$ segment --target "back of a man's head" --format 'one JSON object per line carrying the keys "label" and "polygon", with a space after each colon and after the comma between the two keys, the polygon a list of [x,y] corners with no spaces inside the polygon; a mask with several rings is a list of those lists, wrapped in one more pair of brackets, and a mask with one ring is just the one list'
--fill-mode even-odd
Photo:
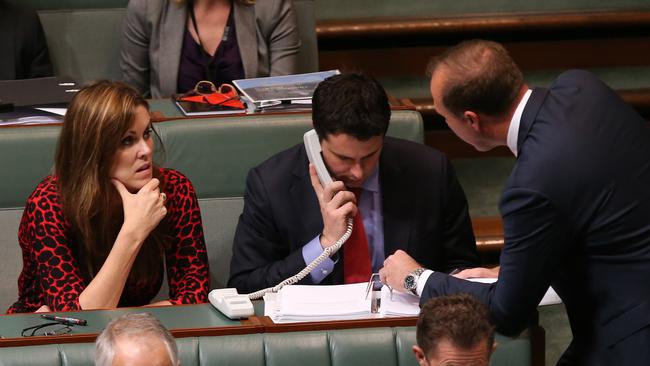
{"label": "back of a man's head", "polygon": [[483,40],[469,40],[461,43],[447,50],[442,54],[432,59],[428,65],[427,72],[432,76],[437,73],[443,73],[445,81],[442,96],[442,102],[449,111],[458,116],[467,110],[491,116],[499,117],[506,114],[518,95],[524,83],[522,73],[505,48],[499,43]]}
{"label": "back of a man's head", "polygon": [[[473,365],[487,365],[494,346],[494,327],[491,322],[487,308],[472,296],[463,294],[431,298],[422,308],[418,319],[416,332],[417,344],[414,350],[421,364],[434,365],[442,359],[449,361],[458,359],[462,364]],[[419,356],[416,347],[421,351]]]}
{"label": "back of a man's head", "polygon": [[175,340],[171,334],[155,317],[147,313],[126,314],[110,322],[98,337],[96,343],[95,365],[101,366],[120,365],[120,366],[141,364],[163,366],[179,366],[178,351]]}
{"label": "back of a man's head", "polygon": [[391,112],[386,93],[382,86],[373,78],[357,73],[342,73],[328,78],[320,83],[314,92],[312,100],[312,116],[314,128],[322,140],[331,134],[347,134],[359,140],[364,141],[376,136],[384,136],[388,128]]}

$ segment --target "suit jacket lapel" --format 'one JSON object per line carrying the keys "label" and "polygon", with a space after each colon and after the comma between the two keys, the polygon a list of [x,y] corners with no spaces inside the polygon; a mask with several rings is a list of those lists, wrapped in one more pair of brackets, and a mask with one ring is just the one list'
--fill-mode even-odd
{"label": "suit jacket lapel", "polygon": [[257,27],[255,23],[255,6],[240,4],[241,2],[233,1],[237,41],[246,78],[256,77],[258,68],[257,47],[257,37],[256,33]]}
{"label": "suit jacket lapel", "polygon": [[178,70],[180,63],[184,33],[187,25],[187,6],[170,1],[166,13],[162,16],[168,18],[160,23],[161,28],[159,44],[159,57],[157,58],[159,74],[160,91],[164,95],[168,93],[177,93]]}
{"label": "suit jacket lapel", "polygon": [[392,254],[399,249],[407,251],[408,249],[411,228],[409,214],[412,211],[413,197],[409,196],[412,191],[411,186],[414,182],[404,178],[398,157],[391,153],[390,138],[386,137],[384,146],[380,160],[380,186],[382,198],[383,219],[384,231],[384,249],[386,257]]}
{"label": "suit jacket lapel", "polygon": [[315,193],[311,184],[310,177],[308,171],[308,160],[303,146],[302,145],[299,159],[299,163],[295,165],[293,172],[293,179],[290,188],[291,200],[294,206],[293,209],[301,213],[301,222],[295,224],[305,230],[313,231],[316,228],[321,231],[323,227],[322,218],[320,215],[320,208]]}

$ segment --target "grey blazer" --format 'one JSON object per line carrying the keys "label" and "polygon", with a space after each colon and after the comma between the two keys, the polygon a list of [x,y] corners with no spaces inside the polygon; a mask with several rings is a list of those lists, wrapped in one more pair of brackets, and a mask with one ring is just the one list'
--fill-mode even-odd
{"label": "grey blazer", "polygon": [[[123,27],[121,59],[120,63],[123,80],[133,86],[147,97],[157,98],[170,96],[176,92],[183,37],[186,25],[187,11],[185,3],[171,0],[130,0],[127,9],[126,17]],[[237,38],[246,78],[291,74],[297,72],[298,52],[300,45],[296,16],[291,0],[259,0],[253,5],[245,5],[237,1],[233,1],[233,7]]]}

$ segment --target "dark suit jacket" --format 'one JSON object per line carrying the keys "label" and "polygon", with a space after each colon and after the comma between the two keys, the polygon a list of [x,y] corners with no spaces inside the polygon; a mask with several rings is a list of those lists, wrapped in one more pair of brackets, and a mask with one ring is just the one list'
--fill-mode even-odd
{"label": "dark suit jacket", "polygon": [[436,273],[429,278],[422,299],[457,292],[472,293],[488,305],[499,330],[507,334],[521,330],[550,284],[566,304],[574,339],[564,361],[568,364],[601,365],[649,365],[650,360],[650,130],[647,122],[598,79],[588,72],[574,70],[563,73],[549,89],[534,89],[523,113],[518,138],[518,159],[504,190],[500,205],[504,223],[505,243],[501,258],[499,281],[494,285],[473,284]]}
{"label": "dark suit jacket", "polygon": [[[446,157],[433,149],[409,141],[386,137],[379,162],[379,176],[383,207],[385,256],[399,249],[405,250],[424,266],[447,272],[459,267],[472,267],[477,265],[478,259],[465,196]],[[248,173],[244,209],[238,224],[234,240],[229,285],[245,293],[272,286],[297,273],[306,266],[300,249],[321,232],[323,225],[319,205],[310,180],[307,157],[303,144],[299,144],[274,156]],[[323,284],[342,284],[342,258],[335,266],[333,272],[324,279]],[[311,277],[307,276],[301,283],[311,284]]]}
{"label": "dark suit jacket", "polygon": [[52,67],[42,27],[37,14],[33,11],[24,10],[0,0],[0,80],[10,80],[52,76]]}

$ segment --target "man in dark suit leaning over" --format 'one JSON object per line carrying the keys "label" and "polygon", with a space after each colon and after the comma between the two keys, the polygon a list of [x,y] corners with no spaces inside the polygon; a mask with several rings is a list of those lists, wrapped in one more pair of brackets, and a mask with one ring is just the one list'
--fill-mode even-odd
{"label": "man in dark suit leaning over", "polygon": [[[488,305],[498,331],[509,334],[520,331],[549,286],[553,286],[566,306],[574,339],[558,364],[593,365],[650,365],[650,190],[650,130],[646,121],[600,80],[588,72],[573,70],[562,73],[549,88],[529,89],[523,81],[521,72],[501,45],[485,41],[468,41],[451,49],[431,64],[431,90],[435,107],[455,133],[478,150],[485,151],[500,145],[507,145],[518,159],[501,196],[500,209],[503,218],[505,242],[500,261],[499,281],[492,285],[467,282],[438,272],[425,271],[418,279],[422,302],[431,297],[460,292],[472,294]],[[421,266],[406,254],[399,252],[387,259],[380,277],[399,289],[407,274]]]}
{"label": "man in dark suit leaning over", "polygon": [[[354,230],[365,229],[364,243],[351,239],[335,254],[303,280],[302,284],[338,284],[368,281],[371,272],[380,269],[386,257],[399,249],[404,250],[426,266],[444,272],[477,265],[478,259],[465,196],[446,157],[439,152],[423,145],[386,136],[391,112],[385,91],[376,80],[358,74],[342,74],[327,79],[319,84],[313,96],[313,124],[321,142],[324,161],[335,182],[322,188],[313,167],[310,175],[309,161],[302,143],[277,154],[249,172],[245,194],[245,205],[236,230],[228,285],[244,293],[272,286],[297,273],[342,236],[346,229],[346,218],[360,212],[363,225],[355,220]],[[351,190],[360,189],[359,201]]]}

